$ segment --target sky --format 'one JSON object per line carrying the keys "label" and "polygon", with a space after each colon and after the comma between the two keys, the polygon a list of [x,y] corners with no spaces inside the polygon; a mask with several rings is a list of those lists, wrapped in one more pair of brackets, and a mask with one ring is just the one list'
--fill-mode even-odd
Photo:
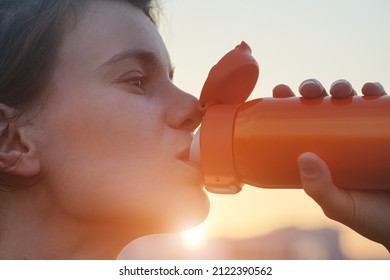
{"label": "sky", "polygon": [[[338,79],[348,79],[358,93],[365,82],[374,81],[381,82],[387,92],[390,93],[390,77],[388,69],[390,65],[390,0],[323,0],[297,0],[293,1],[281,0],[268,1],[264,0],[199,0],[195,1],[183,0],[163,0],[160,30],[175,67],[175,83],[184,90],[198,97],[209,70],[222,56],[243,41],[249,44],[260,67],[260,75],[257,85],[248,100],[271,96],[273,87],[281,83],[287,84],[296,92],[301,82],[309,78],[317,78],[328,90],[332,82]],[[203,233],[209,237],[222,236],[236,238],[248,237],[269,232],[278,228],[292,225],[307,228],[327,226],[335,227],[341,230],[342,247],[348,253],[357,258],[368,258],[374,256],[388,257],[387,251],[381,246],[364,238],[342,225],[326,218],[319,207],[301,190],[269,190],[245,186],[242,192],[236,195],[210,195],[211,205],[210,215],[202,226]]]}

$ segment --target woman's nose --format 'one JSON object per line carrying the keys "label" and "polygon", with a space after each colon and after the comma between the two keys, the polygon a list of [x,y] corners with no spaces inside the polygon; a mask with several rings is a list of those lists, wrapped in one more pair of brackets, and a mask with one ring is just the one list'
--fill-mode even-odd
{"label": "woman's nose", "polygon": [[198,127],[201,122],[202,116],[200,112],[197,108],[198,99],[191,95],[175,87],[174,90],[173,88],[174,93],[169,106],[169,110],[167,110],[167,121],[169,126],[173,128],[187,131],[192,132]]}

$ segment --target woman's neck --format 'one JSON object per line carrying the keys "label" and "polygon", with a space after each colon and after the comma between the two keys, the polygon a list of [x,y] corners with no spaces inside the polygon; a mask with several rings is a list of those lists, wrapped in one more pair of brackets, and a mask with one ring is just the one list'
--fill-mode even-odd
{"label": "woman's neck", "polygon": [[55,206],[45,205],[29,198],[25,200],[19,198],[17,199],[11,194],[1,194],[0,201],[0,259],[115,259],[123,247],[129,242],[137,237],[130,234],[132,230],[128,224],[125,228],[120,228],[116,225],[110,224],[106,224],[78,219],[68,214],[63,212]]}

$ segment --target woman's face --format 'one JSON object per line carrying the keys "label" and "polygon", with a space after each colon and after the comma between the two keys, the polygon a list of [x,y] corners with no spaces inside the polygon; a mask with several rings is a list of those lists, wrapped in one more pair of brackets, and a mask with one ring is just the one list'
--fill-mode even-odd
{"label": "woman's face", "polygon": [[79,18],[76,24],[65,34],[60,51],[58,64],[53,76],[52,85],[43,110],[34,120],[35,138],[39,151],[43,175],[42,183],[60,210],[73,218],[129,226],[140,234],[180,229],[200,223],[208,214],[208,198],[203,190],[200,170],[188,162],[188,151],[192,138],[192,133],[201,120],[196,108],[197,99],[175,87],[172,81],[172,67],[168,53],[154,25],[141,11],[127,3],[99,1],[91,4]]}

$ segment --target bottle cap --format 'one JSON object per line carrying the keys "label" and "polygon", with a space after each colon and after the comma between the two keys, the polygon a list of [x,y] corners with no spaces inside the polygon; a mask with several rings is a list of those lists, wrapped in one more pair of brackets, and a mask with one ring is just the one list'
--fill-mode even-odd
{"label": "bottle cap", "polygon": [[259,67],[257,61],[252,57],[250,48],[244,41],[229,52],[211,69],[202,89],[198,105],[198,109],[203,112],[211,105],[224,104],[241,104],[248,98],[255,86],[259,75]]}

